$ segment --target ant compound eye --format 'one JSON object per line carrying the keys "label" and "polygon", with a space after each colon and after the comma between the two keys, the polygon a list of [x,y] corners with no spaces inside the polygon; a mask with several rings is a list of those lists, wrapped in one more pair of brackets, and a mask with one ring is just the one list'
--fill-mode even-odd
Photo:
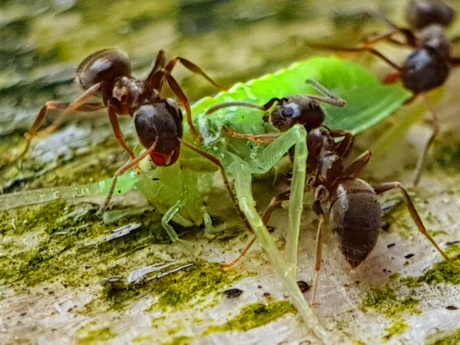
{"label": "ant compound eye", "polygon": [[282,115],[286,117],[296,117],[300,116],[301,113],[299,105],[291,102],[291,103],[286,104],[282,109]]}
{"label": "ant compound eye", "polygon": [[282,114],[286,117],[291,117],[294,113],[295,112],[293,108],[292,107],[288,107],[283,109]]}

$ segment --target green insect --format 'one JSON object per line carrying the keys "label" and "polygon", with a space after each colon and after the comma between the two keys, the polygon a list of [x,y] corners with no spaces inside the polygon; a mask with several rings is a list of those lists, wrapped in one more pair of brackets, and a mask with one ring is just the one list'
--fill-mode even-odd
{"label": "green insect", "polygon": [[[360,67],[335,57],[317,57],[297,63],[288,68],[242,84],[237,84],[230,89],[215,96],[204,98],[192,106],[193,122],[204,138],[199,148],[219,161],[223,171],[232,183],[238,207],[276,270],[281,276],[294,304],[303,318],[320,339],[327,341],[331,336],[311,310],[297,286],[295,277],[297,241],[300,227],[305,182],[306,148],[306,130],[300,126],[295,126],[268,145],[258,145],[250,141],[227,137],[222,130],[223,125],[237,132],[258,135],[272,133],[276,130],[264,121],[260,110],[245,108],[230,108],[211,115],[205,114],[209,108],[223,102],[240,101],[262,104],[273,98],[297,94],[301,95],[318,93],[311,85],[305,83],[306,79],[312,79],[325,86],[328,90],[346,100],[347,106],[341,109],[325,105],[328,127],[350,130],[355,133],[365,130],[386,118],[397,109],[410,97],[410,93],[396,85],[387,86]],[[115,190],[117,194],[123,194],[135,188],[146,197],[153,206],[164,214],[162,223],[173,241],[180,240],[172,227],[171,221],[186,225],[211,225],[209,214],[213,212],[213,207],[205,206],[208,195],[215,189],[215,177],[218,167],[207,158],[199,155],[188,145],[182,149],[179,162],[168,167],[159,167],[144,171],[140,174],[129,172],[119,178]],[[252,193],[252,176],[269,172],[294,145],[295,151],[289,210],[288,261],[287,263],[277,248],[258,212]],[[104,195],[109,189],[113,180],[109,179],[85,186],[56,188],[1,196],[0,201],[3,209],[61,198],[92,195]],[[193,142],[194,138],[189,126],[184,122],[184,141]]]}

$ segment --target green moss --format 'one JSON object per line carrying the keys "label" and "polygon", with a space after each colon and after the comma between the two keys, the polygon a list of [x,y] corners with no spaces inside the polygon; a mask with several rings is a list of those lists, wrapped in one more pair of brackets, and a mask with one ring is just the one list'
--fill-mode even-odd
{"label": "green moss", "polygon": [[233,330],[242,331],[247,331],[251,329],[265,325],[288,313],[296,313],[295,308],[287,301],[279,301],[271,303],[255,303],[244,307],[241,311],[239,315],[228,321],[224,324],[219,326],[211,326],[203,335],[208,335],[215,332],[235,331]]}
{"label": "green moss", "polygon": [[[460,257],[460,246],[458,245],[451,245],[447,248],[446,252],[447,254],[450,258],[459,257]],[[456,241],[455,243],[457,243]]]}
{"label": "green moss", "polygon": [[455,285],[460,284],[460,255],[451,258],[449,261],[443,261],[435,264],[432,269],[428,270],[425,274],[419,277],[407,277],[400,280],[410,287],[417,287],[424,283],[430,284],[449,283]]}
{"label": "green moss", "polygon": [[[123,219],[123,223],[114,223],[107,227],[96,214],[97,206],[88,204],[70,205],[59,200],[45,205],[28,207],[1,213],[0,222],[0,235],[3,239],[0,243],[0,282],[6,284],[21,280],[29,287],[51,279],[58,279],[63,284],[73,286],[81,286],[93,279],[99,280],[103,277],[121,274],[128,274],[130,270],[138,268],[142,264],[133,259],[132,265],[120,266],[114,263],[118,258],[128,256],[136,257],[145,255],[150,249],[142,250],[150,245],[159,241],[163,241],[167,238],[159,221],[160,217],[154,213],[145,214],[140,220],[138,215],[134,220],[141,223],[140,228],[123,237],[109,241],[97,240],[104,236],[111,234],[114,229],[129,222],[130,217]],[[157,262],[155,255],[151,255],[148,262]]]}
{"label": "green moss", "polygon": [[363,301],[362,304],[363,311],[368,312],[373,310],[392,318],[398,318],[407,313],[410,314],[417,314],[422,313],[418,307],[419,301],[409,296],[403,297],[398,295],[389,287],[385,287],[378,289],[371,289]]}
{"label": "green moss", "polygon": [[93,322],[83,327],[77,331],[77,338],[78,336],[77,345],[84,345],[105,344],[109,340],[110,340],[117,336],[111,330],[109,327],[104,327],[99,329],[95,329],[96,324]]}
{"label": "green moss", "polygon": [[408,324],[405,321],[401,320],[397,320],[392,323],[390,327],[384,328],[387,333],[382,339],[383,344],[384,343],[388,341],[395,335],[402,334],[406,332],[409,328]]}
{"label": "green moss", "polygon": [[157,337],[155,336],[139,336],[132,339],[132,343],[139,344],[145,343],[146,344],[152,344],[156,342],[157,341]]}
{"label": "green moss", "polygon": [[[433,167],[433,165],[438,168],[441,168],[444,172],[457,174],[460,163],[460,144],[458,141],[458,135],[455,133],[445,134],[442,143],[438,143],[437,147],[432,150],[436,154],[429,167]],[[445,144],[448,143],[448,145]]]}
{"label": "green moss", "polygon": [[427,271],[423,276],[419,278],[420,281],[425,282],[429,284],[448,283],[455,285],[460,284],[460,255],[448,261],[443,261],[435,264],[433,268]]}
{"label": "green moss", "polygon": [[154,304],[147,310],[150,311],[172,307],[176,310],[185,309],[190,307],[190,302],[197,303],[205,301],[210,302],[210,294],[214,293],[229,286],[234,281],[242,277],[242,275],[234,271],[223,271],[218,264],[213,264],[205,262],[197,262],[192,268],[169,275],[157,280],[136,284],[121,289],[105,288],[105,297],[113,309],[123,308],[129,305],[132,300],[146,295],[159,296],[158,302]]}
{"label": "green moss", "polygon": [[354,339],[351,340],[352,344],[353,345],[367,345],[366,343],[360,340]]}
{"label": "green moss", "polygon": [[442,332],[428,337],[426,341],[426,345],[456,345],[460,343],[460,328],[459,328],[454,331],[449,333],[447,332]]}
{"label": "green moss", "polygon": [[155,293],[162,293],[159,301],[161,305],[175,308],[176,310],[180,308],[185,308],[187,303],[200,297],[205,298],[211,293],[216,292],[230,285],[236,279],[241,278],[241,275],[235,271],[223,271],[218,264],[204,263],[204,262],[191,269],[187,276],[176,275],[168,277],[170,279],[163,279],[156,284],[155,289]]}
{"label": "green moss", "polygon": [[192,337],[182,336],[175,338],[170,342],[162,344],[163,345],[189,345],[192,343],[193,339]]}

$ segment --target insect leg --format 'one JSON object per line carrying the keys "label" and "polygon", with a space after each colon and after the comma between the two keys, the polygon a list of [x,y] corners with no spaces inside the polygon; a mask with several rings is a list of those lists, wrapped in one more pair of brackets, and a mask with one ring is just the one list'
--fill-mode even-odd
{"label": "insect leg", "polygon": [[53,124],[41,131],[37,133],[37,136],[45,136],[50,134],[59,128],[71,111],[75,110],[88,111],[95,111],[101,109],[105,107],[105,105],[101,103],[99,107],[94,105],[98,103],[88,103],[91,105],[85,110],[85,105],[89,99],[98,94],[101,90],[102,82],[96,84],[92,86],[88,89],[79,97],[65,108],[64,112],[60,114]]}
{"label": "insect leg", "polygon": [[113,195],[116,187],[118,178],[122,175],[127,171],[138,165],[138,163],[152,153],[155,149],[157,142],[156,140],[147,150],[138,156],[130,160],[117,170],[113,178],[112,183],[107,196],[104,202],[99,209],[98,212],[99,215],[102,215],[108,206]]}
{"label": "insect leg", "polygon": [[[95,86],[88,90],[80,97],[75,101],[71,103],[67,102],[51,101],[47,102],[40,110],[31,128],[26,135],[26,145],[22,152],[17,156],[11,159],[12,161],[16,161],[24,157],[27,153],[30,147],[32,139],[36,136],[41,137],[52,133],[62,124],[72,109],[75,110],[86,112],[96,111],[105,107],[105,105],[101,103],[85,103],[88,99],[96,94],[99,90],[100,84],[96,84]],[[42,131],[38,131],[46,116],[47,111],[51,109],[57,109],[64,110],[54,122],[54,123]],[[94,90],[90,90],[94,88]]]}
{"label": "insect leg", "polygon": [[229,89],[220,85],[216,82],[209,76],[198,66],[192,62],[188,60],[181,57],[176,57],[170,60],[169,60],[164,69],[167,73],[171,73],[172,69],[173,69],[177,62],[179,62],[186,68],[192,72],[196,74],[200,75],[210,82],[212,85],[221,90],[225,90]]}
{"label": "insect leg", "polygon": [[[206,115],[212,114],[212,113],[222,109],[225,108],[236,106],[241,106],[246,107],[259,109],[264,111],[270,108],[265,109],[265,106],[262,107],[258,105],[252,103],[240,101],[231,101],[229,102],[221,103],[213,106],[206,111]],[[271,102],[267,103],[268,104]]]}
{"label": "insect leg", "polygon": [[444,258],[448,262],[449,258],[445,252],[441,249],[432,237],[427,231],[407,191],[404,187],[400,182],[386,182],[374,187],[374,190],[378,195],[390,190],[395,189],[399,189],[403,197],[405,203],[407,207],[414,222],[418,229],[438,251]]}
{"label": "insect leg", "polygon": [[163,227],[166,231],[172,242],[179,242],[187,247],[188,250],[194,251],[194,245],[188,241],[180,239],[178,235],[174,229],[170,224],[170,223],[179,211],[183,208],[184,204],[185,204],[183,200],[179,200],[175,205],[168,209],[162,217],[161,222]]}
{"label": "insect leg", "polygon": [[127,145],[125,141],[123,132],[121,130],[119,123],[118,116],[113,105],[109,103],[108,106],[108,113],[114,135],[119,143],[129,155],[131,159],[135,159],[137,157],[136,156],[132,149]]}
{"label": "insect leg", "polygon": [[324,221],[324,213],[322,209],[320,200],[316,199],[313,205],[313,209],[318,217],[319,221],[317,230],[316,241],[316,245],[315,268],[315,273],[311,298],[311,302],[310,305],[314,310],[316,306],[316,299],[319,281],[319,276],[321,268],[322,258],[322,249],[323,241],[322,228]]}
{"label": "insect leg", "polygon": [[293,303],[306,323],[316,335],[321,340],[326,344],[336,343],[334,338],[338,335],[327,330],[317,317],[306,301],[298,286],[295,278],[276,246],[272,237],[268,231],[254,206],[255,204],[251,191],[252,177],[244,171],[238,171],[236,170],[231,173],[235,178],[235,188],[236,194],[240,202],[240,206],[242,210],[246,215],[253,229],[257,236],[259,243],[264,250],[274,268],[281,278],[291,298]]}
{"label": "insect leg", "polygon": [[165,63],[165,54],[163,50],[160,50],[157,55],[153,66],[146,79],[145,80],[146,84],[150,86],[150,87],[159,91],[160,91],[161,85],[161,78],[157,81],[158,76],[162,76],[161,69],[164,67]]}
{"label": "insect leg", "polygon": [[432,133],[428,140],[425,144],[422,153],[419,157],[417,163],[415,171],[415,175],[413,183],[414,187],[415,187],[419,184],[422,174],[424,166],[425,161],[430,147],[434,141],[440,130],[440,122],[436,112],[426,92],[421,94],[424,98],[427,108],[432,115],[432,119],[431,123],[432,129]]}
{"label": "insect leg", "polygon": [[353,134],[351,132],[344,130],[331,130],[331,133],[332,137],[337,138],[343,138],[343,140],[337,144],[335,148],[335,152],[341,157],[343,158],[347,156],[350,151],[353,144],[354,138]]}
{"label": "insect leg", "polygon": [[281,203],[283,201],[289,200],[290,195],[290,191],[287,191],[282,193],[277,196],[272,198],[269,204],[265,210],[262,216],[262,221],[263,219],[264,224],[267,224],[273,212]]}
{"label": "insect leg", "polygon": [[226,126],[223,126],[222,129],[226,134],[232,137],[242,139],[251,140],[260,144],[269,143],[274,141],[278,138],[279,138],[281,134],[279,133],[273,133],[258,135],[239,133],[232,130]]}
{"label": "insect leg", "polygon": [[352,162],[348,167],[343,170],[342,176],[352,177],[356,177],[359,176],[362,171],[367,165],[372,155],[373,154],[369,151],[365,151]]}
{"label": "insect leg", "polygon": [[[262,216],[262,220],[265,225],[266,226],[270,217],[272,213],[281,203],[283,201],[289,200],[290,191],[286,191],[271,199],[271,201],[265,210]],[[252,239],[241,253],[239,257],[230,263],[221,265],[223,269],[232,269],[242,261],[249,251],[252,246],[255,242],[257,238],[254,234]]]}
{"label": "insect leg", "polygon": [[224,270],[228,270],[232,269],[240,263],[246,256],[253,245],[257,239],[257,238],[253,233],[251,240],[247,245],[243,251],[241,251],[240,255],[236,259],[229,263],[223,264],[221,264],[221,268]]}
{"label": "insect leg", "polygon": [[168,73],[166,73],[165,76],[170,87],[179,100],[180,103],[185,107],[186,111],[187,121],[195,137],[201,142],[203,139],[201,134],[198,130],[193,123],[191,109],[190,104],[188,99],[175,79]]}

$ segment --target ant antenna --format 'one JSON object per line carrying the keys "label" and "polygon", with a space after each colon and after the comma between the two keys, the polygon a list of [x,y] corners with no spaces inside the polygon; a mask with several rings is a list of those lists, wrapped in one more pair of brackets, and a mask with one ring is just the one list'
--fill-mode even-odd
{"label": "ant antenna", "polygon": [[333,94],[331,91],[324,86],[318,82],[307,78],[306,83],[310,85],[316,90],[324,96],[319,96],[309,95],[308,97],[315,100],[326,103],[331,105],[340,107],[344,107],[346,104],[345,100],[342,99]]}

